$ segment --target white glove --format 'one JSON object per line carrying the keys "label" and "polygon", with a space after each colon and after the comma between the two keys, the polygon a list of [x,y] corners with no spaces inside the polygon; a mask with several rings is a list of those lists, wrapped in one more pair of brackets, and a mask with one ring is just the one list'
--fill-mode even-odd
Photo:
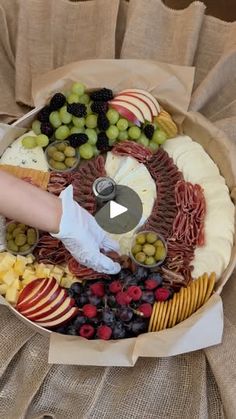
{"label": "white glove", "polygon": [[99,249],[103,249],[106,251],[119,251],[119,245],[107,236],[105,232],[97,223],[94,217],[73,200],[73,188],[70,184],[60,195],[62,202],[62,217],[60,223],[60,228],[59,233],[50,235],[62,241],[65,247],[78,262],[98,272],[109,274],[115,274],[119,272],[121,268],[119,264],[114,262],[109,258],[101,253]]}

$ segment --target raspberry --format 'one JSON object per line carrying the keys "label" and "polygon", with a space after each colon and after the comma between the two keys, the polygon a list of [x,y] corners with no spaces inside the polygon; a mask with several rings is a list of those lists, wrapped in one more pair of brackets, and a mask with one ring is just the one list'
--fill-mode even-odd
{"label": "raspberry", "polygon": [[108,340],[110,339],[112,334],[112,330],[109,326],[105,325],[102,325],[98,327],[97,332],[97,336],[99,339]]}
{"label": "raspberry", "polygon": [[93,337],[95,330],[93,326],[88,324],[83,324],[85,325],[82,325],[79,331],[79,335],[85,338],[89,339]]}
{"label": "raspberry", "polygon": [[91,285],[90,288],[90,289],[95,296],[102,297],[105,295],[104,284],[100,282],[101,283],[96,283]]}
{"label": "raspberry", "polygon": [[148,303],[143,303],[145,304],[141,304],[138,308],[138,310],[142,313],[145,318],[149,318],[151,316],[152,312],[152,305]]}
{"label": "raspberry", "polygon": [[93,102],[91,106],[92,113],[93,112],[98,114],[105,113],[106,113],[108,109],[108,105],[107,102]]}
{"label": "raspberry", "polygon": [[106,102],[113,99],[113,94],[112,90],[106,88],[102,88],[102,89],[95,91],[90,94],[90,98],[94,101],[99,101]]}
{"label": "raspberry", "polygon": [[91,304],[85,304],[83,307],[83,313],[86,317],[91,318],[95,317],[97,314],[97,310],[96,306],[95,306]]}
{"label": "raspberry", "polygon": [[142,291],[140,287],[133,285],[134,286],[130,286],[127,291],[128,295],[131,297],[133,301],[137,301],[141,298],[142,294]]}
{"label": "raspberry", "polygon": [[98,135],[97,144],[96,142],[97,149],[103,152],[109,151],[110,150],[109,141],[107,136],[105,132],[100,132]]}
{"label": "raspberry", "polygon": [[50,107],[52,111],[55,111],[59,109],[65,104],[66,100],[65,96],[61,93],[56,93],[51,99],[50,103]]}
{"label": "raspberry", "polygon": [[110,124],[108,119],[105,113],[100,113],[98,116],[97,121],[97,125],[100,131],[105,131],[109,128]]}
{"label": "raspberry", "polygon": [[81,118],[81,117],[85,117],[87,114],[87,109],[85,105],[83,104],[77,103],[73,103],[71,104],[67,104],[67,111],[74,116]]}
{"label": "raspberry", "polygon": [[145,126],[144,129],[144,133],[149,140],[151,140],[154,133],[154,126],[150,124],[149,124]]}
{"label": "raspberry", "polygon": [[158,288],[155,292],[155,297],[157,301],[165,301],[170,297],[171,293],[168,289],[164,288]]}
{"label": "raspberry", "polygon": [[132,300],[132,296],[131,298],[127,292],[125,292],[121,291],[117,293],[116,298],[117,303],[121,305],[128,305]]}
{"label": "raspberry", "polygon": [[46,135],[46,136],[50,137],[52,136],[54,131],[52,125],[51,126],[50,122],[42,122],[41,125],[41,133]]}
{"label": "raspberry", "polygon": [[80,146],[84,144],[88,141],[88,136],[86,134],[82,133],[78,134],[71,134],[67,139],[70,143],[71,146],[75,148]]}
{"label": "raspberry", "polygon": [[118,281],[114,281],[109,285],[109,289],[111,293],[115,294],[121,291],[122,290],[122,286],[120,282]]}
{"label": "raspberry", "polygon": [[159,283],[155,279],[149,278],[151,279],[147,279],[145,282],[145,288],[148,290],[153,290],[158,287]]}

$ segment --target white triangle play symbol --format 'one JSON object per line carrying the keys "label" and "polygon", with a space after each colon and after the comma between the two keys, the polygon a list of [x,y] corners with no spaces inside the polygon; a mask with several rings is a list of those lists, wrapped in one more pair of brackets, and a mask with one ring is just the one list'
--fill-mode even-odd
{"label": "white triangle play symbol", "polygon": [[114,201],[110,201],[110,218],[112,219],[128,211],[128,210],[129,209],[124,206],[119,204]]}

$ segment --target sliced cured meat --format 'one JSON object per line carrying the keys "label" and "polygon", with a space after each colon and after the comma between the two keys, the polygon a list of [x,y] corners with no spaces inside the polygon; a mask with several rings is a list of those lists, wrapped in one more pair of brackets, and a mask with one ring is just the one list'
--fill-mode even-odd
{"label": "sliced cured meat", "polygon": [[116,144],[113,148],[112,152],[115,154],[124,155],[129,155],[133,157],[137,160],[142,163],[145,163],[152,155],[151,151],[142,145],[137,143],[133,141],[128,140]]}

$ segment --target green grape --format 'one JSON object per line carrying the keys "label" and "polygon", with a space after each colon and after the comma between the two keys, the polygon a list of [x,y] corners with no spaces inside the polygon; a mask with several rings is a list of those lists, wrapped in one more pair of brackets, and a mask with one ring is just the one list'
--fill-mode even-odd
{"label": "green grape", "polygon": [[115,140],[117,139],[119,134],[119,130],[118,130],[117,126],[113,125],[111,125],[106,131],[107,136],[109,140]]}
{"label": "green grape", "polygon": [[136,126],[132,121],[128,121],[128,126],[131,127]]}
{"label": "green grape", "polygon": [[84,128],[82,128],[72,127],[70,131],[70,134],[75,134],[84,133],[85,129],[84,131]]}
{"label": "green grape", "polygon": [[82,128],[84,127],[85,123],[85,119],[84,117],[80,118],[73,116],[72,119],[72,121],[75,126],[75,127]]}
{"label": "green grape", "polygon": [[109,139],[109,146],[112,147],[113,147],[116,142],[116,139]]}
{"label": "green grape", "polygon": [[49,120],[51,124],[54,128],[58,128],[62,123],[60,118],[59,113],[58,111],[54,111],[50,114],[49,119]]}
{"label": "green grape", "polygon": [[83,95],[85,91],[85,87],[82,83],[76,82],[74,84],[73,82],[72,88],[73,89],[71,89],[73,93],[79,96],[82,96]]}
{"label": "green grape", "polygon": [[65,125],[64,125],[60,126],[60,127],[56,129],[55,134],[55,138],[59,140],[64,140],[70,135],[70,131],[68,127]]}
{"label": "green grape", "polygon": [[97,141],[97,133],[94,129],[88,128],[85,131],[85,133],[88,137],[88,144],[95,145]]}
{"label": "green grape", "polygon": [[123,131],[127,130],[129,125],[128,126],[128,121],[126,119],[122,118],[118,120],[117,124],[116,124],[118,129],[120,130],[118,131]]}
{"label": "green grape", "polygon": [[141,133],[141,134],[138,140],[136,141],[140,144],[141,144],[146,147],[149,145],[149,141],[147,137],[146,137],[144,133]]}
{"label": "green grape", "polygon": [[159,146],[158,144],[153,141],[150,141],[149,144],[149,149],[154,153],[158,150]]}
{"label": "green grape", "polygon": [[90,102],[90,103],[86,105],[87,115],[89,115],[93,113],[91,109],[91,106],[93,102]]}
{"label": "green grape", "polygon": [[79,103],[79,96],[77,94],[73,93],[72,93],[68,96],[67,101],[69,104],[75,103]]}
{"label": "green grape", "polygon": [[37,120],[35,120],[32,124],[32,129],[36,135],[42,134],[41,133],[41,122]]}
{"label": "green grape", "polygon": [[107,117],[110,123],[110,124],[115,125],[119,119],[119,114],[116,110],[112,109],[109,109],[106,114]]}
{"label": "green grape", "polygon": [[72,120],[72,115],[67,111],[67,107],[65,106],[64,106],[60,109],[59,114],[60,118],[63,124],[69,124]]}
{"label": "green grape", "polygon": [[36,137],[32,136],[25,136],[22,140],[22,144],[24,148],[31,149],[36,147],[37,146]]}
{"label": "green grape", "polygon": [[100,152],[95,145],[94,147],[93,145],[93,154],[95,157],[99,155],[100,153]]}
{"label": "green grape", "polygon": [[159,130],[159,129],[155,131],[153,135],[152,140],[153,141],[158,144],[160,145],[164,143],[165,142],[167,138],[167,134],[162,130]]}
{"label": "green grape", "polygon": [[87,128],[96,128],[97,124],[97,115],[93,114],[89,115],[86,118],[85,123]]}
{"label": "green grape", "polygon": [[45,134],[41,134],[37,136],[36,139],[37,145],[41,147],[45,147],[49,144],[49,140],[48,136],[44,135]]}
{"label": "green grape", "polygon": [[128,131],[126,130],[124,131],[120,131],[119,133],[118,140],[123,141],[127,140],[128,138]]}
{"label": "green grape", "polygon": [[84,95],[83,93],[83,95],[79,97],[79,102],[82,104],[87,104],[85,105],[89,104],[90,98],[90,96],[89,95],[85,93]]}
{"label": "green grape", "polygon": [[141,133],[141,132],[140,128],[136,126],[133,126],[129,128],[128,133],[130,138],[134,140],[136,140],[140,137]]}
{"label": "green grape", "polygon": [[79,148],[79,152],[82,158],[88,160],[86,159],[91,159],[93,156],[94,150],[92,145],[87,143],[82,145]]}

